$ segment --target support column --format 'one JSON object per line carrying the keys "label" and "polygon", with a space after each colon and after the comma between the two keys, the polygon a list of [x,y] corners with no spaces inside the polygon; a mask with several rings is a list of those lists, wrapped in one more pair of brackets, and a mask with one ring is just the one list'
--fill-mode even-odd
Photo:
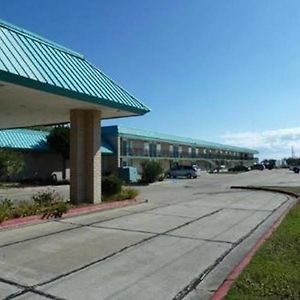
{"label": "support column", "polygon": [[92,110],[72,110],[70,113],[71,128],[70,145],[70,198],[73,203],[97,203],[101,202],[101,123],[101,112]]}

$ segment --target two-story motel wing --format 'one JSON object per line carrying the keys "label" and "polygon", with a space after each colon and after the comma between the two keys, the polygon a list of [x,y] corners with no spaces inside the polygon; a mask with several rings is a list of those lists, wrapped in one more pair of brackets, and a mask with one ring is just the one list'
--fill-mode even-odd
{"label": "two-story motel wing", "polygon": [[199,140],[186,137],[180,137],[166,134],[120,126],[104,126],[102,129],[102,135],[111,145],[114,154],[106,157],[103,161],[103,171],[110,172],[118,167],[131,166],[136,167],[141,173],[141,163],[145,160],[153,159],[159,161],[165,170],[176,164],[186,165],[197,164],[204,170],[212,169],[222,165],[226,167],[230,167],[241,164],[248,166],[252,164],[258,160],[253,156],[259,152],[251,149],[227,145]]}
{"label": "two-story motel wing", "polygon": [[[102,172],[106,174],[117,173],[118,167],[129,166],[134,166],[141,172],[141,163],[146,160],[154,159],[160,162],[165,171],[174,164],[189,165],[197,164],[204,170],[212,169],[222,165],[229,167],[242,164],[247,166],[252,164],[257,160],[253,155],[259,153],[254,150],[196,140],[188,138],[179,137],[137,129],[128,128],[119,126],[106,126],[101,129],[101,140]],[[11,129],[9,130],[0,130],[0,148],[5,148],[22,153],[25,165],[24,171],[12,177],[16,180],[29,179],[36,179],[47,180],[55,173],[60,179],[63,163],[63,158],[58,154],[53,152],[48,148],[46,140],[49,132],[47,131],[24,129]],[[67,163],[67,175],[69,178],[69,170],[70,164]]]}

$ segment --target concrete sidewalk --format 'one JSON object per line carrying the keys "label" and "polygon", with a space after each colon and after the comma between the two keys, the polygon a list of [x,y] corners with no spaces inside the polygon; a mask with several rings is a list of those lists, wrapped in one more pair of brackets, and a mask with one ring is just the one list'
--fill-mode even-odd
{"label": "concrete sidewalk", "polygon": [[271,223],[287,206],[292,200],[286,196],[273,193],[263,192],[225,190],[216,191],[215,186],[212,191],[204,193],[194,189],[181,187],[180,192],[175,192],[172,199],[169,189],[169,198],[152,201],[131,207],[127,207],[34,225],[0,232],[0,261],[1,267],[0,290],[1,299],[163,299],[204,299],[209,297],[251,245]]}

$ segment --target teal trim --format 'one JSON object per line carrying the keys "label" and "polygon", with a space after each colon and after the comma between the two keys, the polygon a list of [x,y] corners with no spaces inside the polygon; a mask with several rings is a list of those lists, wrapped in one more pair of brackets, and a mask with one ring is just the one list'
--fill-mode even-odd
{"label": "teal trim", "polygon": [[84,94],[80,94],[69,90],[45,84],[41,83],[43,82],[36,81],[10,73],[4,72],[0,70],[0,80],[14,84],[15,84],[53,94],[70,98],[72,100],[78,100],[100,105],[106,106],[117,109],[124,110],[136,114],[143,115],[151,110],[147,111],[133,107],[124,105],[104,99],[101,99]]}
{"label": "teal trim", "polygon": [[149,108],[85,59],[79,54],[32,33],[8,23],[0,20],[0,81],[7,82],[58,95],[95,104],[117,109],[137,115],[141,115],[150,111]]}

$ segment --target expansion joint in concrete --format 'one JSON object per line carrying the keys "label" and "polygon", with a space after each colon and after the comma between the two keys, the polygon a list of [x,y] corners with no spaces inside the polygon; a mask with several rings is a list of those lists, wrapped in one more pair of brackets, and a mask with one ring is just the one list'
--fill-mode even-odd
{"label": "expansion joint in concrete", "polygon": [[[220,211],[221,209],[216,210],[208,214],[207,214],[180,225],[176,227],[161,233],[153,234],[150,236],[137,242],[130,245],[124,247],[106,256],[99,259],[93,261],[87,264],[75,269],[60,275],[41,283],[35,285],[34,287],[44,286],[45,285],[56,281],[83,270],[87,268],[102,262],[111,258],[129,249],[142,244],[160,236],[166,235],[168,233],[174,230],[176,230],[192,223],[208,216],[210,216]],[[89,225],[82,225],[85,226],[91,226]],[[108,228],[111,229],[113,228]]]}
{"label": "expansion joint in concrete", "polygon": [[[225,258],[231,252],[239,245],[249,237],[265,222],[266,222],[269,217],[273,215],[270,213],[260,222],[251,230],[249,232],[236,242],[232,244],[232,246],[227,250],[213,263],[204,270],[199,276],[194,279],[185,287],[174,296],[172,300],[180,300],[184,298],[185,297],[201,283],[208,274],[216,268]],[[282,206],[286,204],[289,199],[287,196],[287,200],[282,203],[274,211],[278,211]]]}

